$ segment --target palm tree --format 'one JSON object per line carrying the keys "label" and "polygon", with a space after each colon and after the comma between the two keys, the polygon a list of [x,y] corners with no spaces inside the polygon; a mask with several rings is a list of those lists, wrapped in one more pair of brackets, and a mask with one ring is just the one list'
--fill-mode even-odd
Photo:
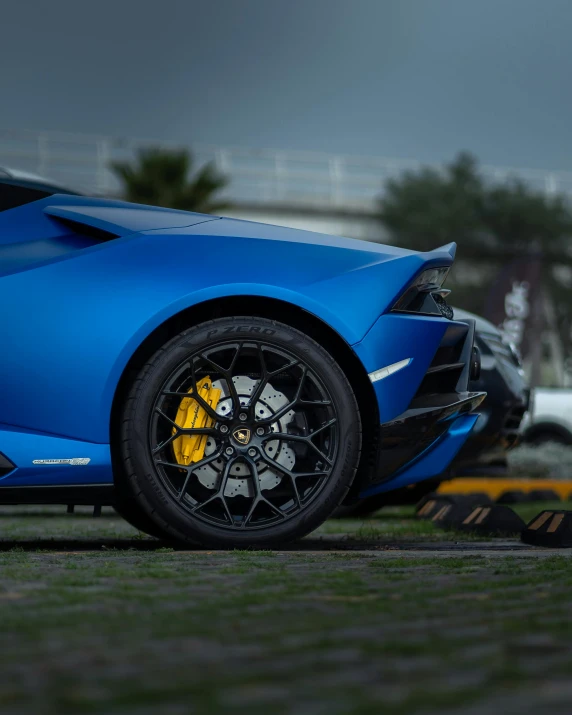
{"label": "palm tree", "polygon": [[141,149],[133,162],[113,162],[111,168],[123,184],[123,197],[128,201],[203,213],[211,213],[223,209],[227,204],[214,200],[215,194],[228,184],[228,179],[217,172],[212,163],[208,163],[200,168],[191,176],[193,168],[193,156],[188,150],[167,150],[159,148]]}

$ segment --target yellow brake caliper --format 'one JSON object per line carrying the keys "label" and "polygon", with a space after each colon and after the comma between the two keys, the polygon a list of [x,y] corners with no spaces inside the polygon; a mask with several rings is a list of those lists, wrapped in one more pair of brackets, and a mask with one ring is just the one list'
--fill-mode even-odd
{"label": "yellow brake caliper", "polygon": [[[184,397],[180,403],[175,421],[178,426],[183,429],[211,428],[214,424],[214,419],[210,417],[198,401],[190,397]],[[208,437],[207,435],[182,435],[173,441],[174,452],[177,463],[184,465],[197,462],[203,458]],[[215,411],[221,395],[221,390],[213,387],[211,379],[207,376],[196,384],[198,395]],[[189,395],[194,391],[190,388]]]}

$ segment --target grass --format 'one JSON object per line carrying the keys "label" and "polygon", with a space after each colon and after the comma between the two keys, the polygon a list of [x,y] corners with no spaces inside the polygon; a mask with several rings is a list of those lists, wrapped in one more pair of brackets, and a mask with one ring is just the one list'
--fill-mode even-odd
{"label": "grass", "polygon": [[[2,508],[0,514],[0,713],[210,713],[377,713],[506,712],[508,699],[515,712],[569,711],[572,701],[569,679],[572,666],[572,559],[565,553],[534,558],[492,551],[483,545],[480,556],[447,556],[410,549],[453,545],[461,538],[412,519],[410,509],[393,509],[365,521],[330,521],[300,547],[282,551],[180,551],[143,536],[111,514],[93,520],[84,512],[68,517],[60,509]],[[388,542],[408,548],[406,552],[386,550]]]}
{"label": "grass", "polygon": [[558,511],[563,510],[572,510],[572,503],[558,501],[556,502],[539,502],[518,504],[511,507],[528,523],[544,510],[553,510]]}

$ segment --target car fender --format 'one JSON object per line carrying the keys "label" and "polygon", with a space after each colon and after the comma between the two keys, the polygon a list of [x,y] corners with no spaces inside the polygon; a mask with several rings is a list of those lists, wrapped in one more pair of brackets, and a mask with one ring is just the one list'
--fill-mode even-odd
{"label": "car fender", "polygon": [[[239,221],[171,213],[122,204],[102,207],[99,200],[89,200],[89,207],[81,205],[82,197],[56,197],[3,213],[3,225],[15,229],[27,216],[30,241],[35,241],[41,226],[46,240],[71,244],[69,252],[35,265],[21,264],[18,271],[0,277],[0,300],[5,309],[0,315],[0,333],[4,341],[3,365],[0,374],[0,423],[92,442],[108,441],[111,405],[120,376],[135,351],[157,327],[178,313],[208,300],[235,295],[250,295],[283,300],[311,313],[334,329],[350,346],[364,339],[380,315],[387,311],[417,273],[427,267],[451,265],[454,254],[454,245],[423,254],[376,244]],[[113,230],[119,237],[94,238],[93,247],[74,248],[85,223],[88,232]],[[172,221],[172,227],[128,233],[146,223],[145,210],[158,222]]]}
{"label": "car fender", "polygon": [[189,309],[199,307],[219,298],[235,298],[248,297],[276,299],[294,307],[301,308],[316,317],[335,330],[342,340],[351,347],[343,335],[351,335],[351,329],[340,322],[339,318],[318,302],[298,292],[274,286],[257,284],[226,284],[211,286],[184,296],[150,316],[127,340],[112,367],[104,388],[101,407],[103,415],[108,415],[119,381],[130,360],[139,348],[160,326]]}

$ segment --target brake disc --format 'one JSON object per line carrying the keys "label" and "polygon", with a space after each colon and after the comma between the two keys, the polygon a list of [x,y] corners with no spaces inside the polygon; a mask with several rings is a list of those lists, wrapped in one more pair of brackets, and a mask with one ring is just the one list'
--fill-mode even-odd
{"label": "brake disc", "polygon": [[[232,466],[224,493],[225,497],[242,496],[253,498],[255,494],[250,467],[247,463],[239,461]],[[268,383],[257,401],[255,412],[257,419],[269,419],[290,402],[287,397]],[[276,439],[265,442],[264,450],[268,457],[288,470],[292,470],[295,464],[295,455],[293,450],[281,440]],[[215,488],[225,463],[221,457],[213,462],[196,469],[195,474],[202,485],[209,489]],[[246,376],[236,376],[232,378],[241,406],[248,407],[258,381]],[[271,489],[279,485],[283,477],[271,467],[261,460],[256,462],[261,490]],[[232,399],[224,379],[212,382],[212,387],[221,391],[216,410],[217,414],[227,417],[232,414],[233,407]],[[291,409],[271,425],[271,431],[284,433],[296,414]],[[211,455],[217,448],[214,438],[208,438],[205,449],[205,456]]]}

